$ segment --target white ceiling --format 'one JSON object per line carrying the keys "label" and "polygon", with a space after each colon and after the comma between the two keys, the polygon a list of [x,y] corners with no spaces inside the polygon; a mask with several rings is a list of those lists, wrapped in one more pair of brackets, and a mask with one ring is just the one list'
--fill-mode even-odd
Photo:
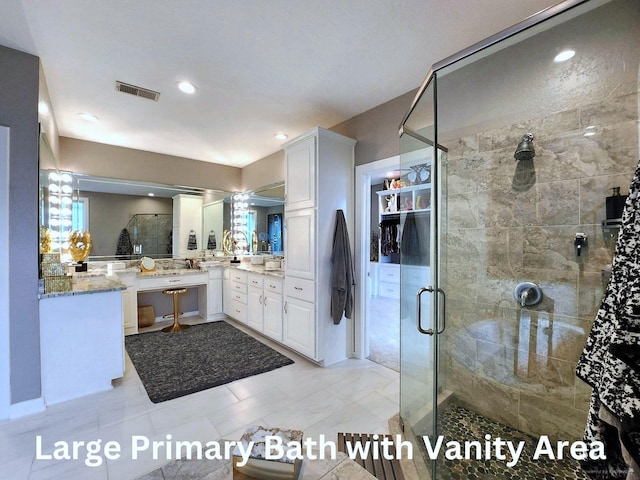
{"label": "white ceiling", "polygon": [[[278,131],[287,133],[290,139],[316,125],[327,128],[418,87],[434,63],[557,2],[551,0],[91,0],[3,0],[0,21],[0,44],[40,56],[60,134],[69,137],[241,167],[279,150],[281,142],[272,137]],[[116,80],[161,92],[158,102],[115,92]],[[176,89],[177,81],[188,79],[199,88],[194,96],[186,96]],[[76,116],[83,111],[99,116],[98,123],[89,123]]]}

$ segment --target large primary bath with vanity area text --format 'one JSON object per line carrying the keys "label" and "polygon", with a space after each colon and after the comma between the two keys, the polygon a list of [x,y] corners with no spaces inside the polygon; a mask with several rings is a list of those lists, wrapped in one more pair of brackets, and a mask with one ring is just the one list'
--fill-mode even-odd
{"label": "large primary bath with vanity area text", "polygon": [[[305,479],[640,479],[640,259],[640,4],[635,0],[537,0],[527,7],[503,1],[504,15],[455,43],[446,21],[462,14],[446,2],[378,2],[366,16],[359,1],[346,0],[339,9],[306,5],[340,36],[324,38],[332,57],[315,48],[300,48],[318,28],[297,5],[263,40],[286,51],[311,70],[325,62],[330,70],[302,72],[292,94],[306,82],[315,85],[297,105],[324,113],[294,121],[283,93],[265,93],[232,61],[276,62],[274,54],[249,55],[248,39],[225,43],[202,69],[190,68],[190,31],[200,31],[203,52],[225,36],[239,11],[254,21],[252,10],[220,4],[196,15],[160,7],[147,18],[146,36],[131,34],[143,11],[116,14],[68,0],[59,8],[14,0],[16,25],[29,24],[32,41],[0,20],[0,464],[0,479],[300,478]],[[369,88],[375,102],[358,110],[360,89],[336,107],[329,98],[359,74],[348,66],[337,39],[353,43],[354,54],[369,56],[344,23],[357,13],[364,16],[359,37],[381,29],[381,14],[411,30],[430,30],[439,55],[424,61],[402,31],[380,33],[395,52],[386,58],[392,67],[404,55],[420,75],[412,80],[406,68],[391,77],[406,88],[381,96],[382,85]],[[138,61],[138,79],[96,62],[93,70],[114,78],[81,77],[97,85],[62,85],[82,53],[115,50]],[[140,54],[151,39],[167,46],[155,24],[167,24],[184,47],[154,63],[175,61],[182,71],[173,81],[153,83]],[[339,446],[328,459],[318,460],[314,448],[296,459],[266,459],[263,442],[272,435],[291,442],[322,438]],[[234,128],[225,132],[229,158],[255,147],[251,127],[268,129],[271,142],[254,157],[224,162],[222,140],[202,126],[227,114]],[[355,441],[377,446],[381,438],[393,440],[397,455],[361,458],[349,453]],[[212,458],[191,458],[197,447],[236,440],[236,449]],[[444,29],[433,9],[426,25],[410,11],[441,4]],[[114,19],[114,34],[130,40],[127,53],[98,20]],[[257,109],[235,110],[228,102],[238,93]],[[116,445],[118,450],[87,453],[92,440]],[[322,81],[331,83],[332,70],[343,76],[325,97]],[[230,71],[223,88],[210,65]],[[193,450],[171,450],[173,440],[188,442]],[[226,99],[199,106],[213,91]],[[263,67],[265,84],[278,77]],[[196,85],[179,81],[191,71]],[[215,30],[205,29],[216,10]],[[91,29],[98,35],[78,46]],[[65,26],[53,37],[52,22]]]}

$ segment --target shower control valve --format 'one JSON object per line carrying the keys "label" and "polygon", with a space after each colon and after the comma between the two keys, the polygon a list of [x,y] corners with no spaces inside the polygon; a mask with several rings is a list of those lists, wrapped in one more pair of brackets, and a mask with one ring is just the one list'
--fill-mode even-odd
{"label": "shower control valve", "polygon": [[584,248],[586,247],[587,243],[587,237],[585,233],[579,232],[577,232],[575,236],[574,245],[576,253],[576,256],[580,256],[583,249]]}

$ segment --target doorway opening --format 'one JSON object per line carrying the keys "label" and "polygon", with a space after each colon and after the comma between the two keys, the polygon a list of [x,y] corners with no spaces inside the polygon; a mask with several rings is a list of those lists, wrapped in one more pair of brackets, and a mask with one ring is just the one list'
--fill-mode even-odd
{"label": "doorway opening", "polygon": [[398,155],[356,167],[356,235],[357,253],[355,263],[359,281],[356,286],[356,295],[355,354],[357,358],[365,358],[399,372],[400,360],[400,270],[398,248],[398,234],[399,215],[393,215],[397,208],[397,198],[388,192],[389,181],[399,178],[400,159]]}

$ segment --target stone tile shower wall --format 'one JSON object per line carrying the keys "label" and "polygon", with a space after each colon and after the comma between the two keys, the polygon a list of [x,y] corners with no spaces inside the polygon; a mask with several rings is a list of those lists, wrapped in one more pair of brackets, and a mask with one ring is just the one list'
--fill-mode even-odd
{"label": "stone tile shower wall", "polygon": [[[616,185],[626,194],[638,161],[638,99],[636,93],[511,125],[500,126],[471,135],[440,142],[449,148],[447,171],[446,259],[447,323],[444,358],[445,388],[453,392],[458,403],[488,417],[533,435],[548,435],[562,441],[581,438],[591,390],[574,376],[575,366],[588,335],[604,291],[601,270],[611,262],[616,239],[606,239],[600,223],[605,217],[605,199]],[[514,286],[521,281],[535,281],[545,294],[542,305],[521,311],[513,297]],[[532,163],[534,172],[514,160],[513,153],[523,133],[534,132],[536,155]],[[578,258],[572,245],[577,231],[588,235],[588,247]],[[595,136],[584,137],[587,125],[598,125]]]}

